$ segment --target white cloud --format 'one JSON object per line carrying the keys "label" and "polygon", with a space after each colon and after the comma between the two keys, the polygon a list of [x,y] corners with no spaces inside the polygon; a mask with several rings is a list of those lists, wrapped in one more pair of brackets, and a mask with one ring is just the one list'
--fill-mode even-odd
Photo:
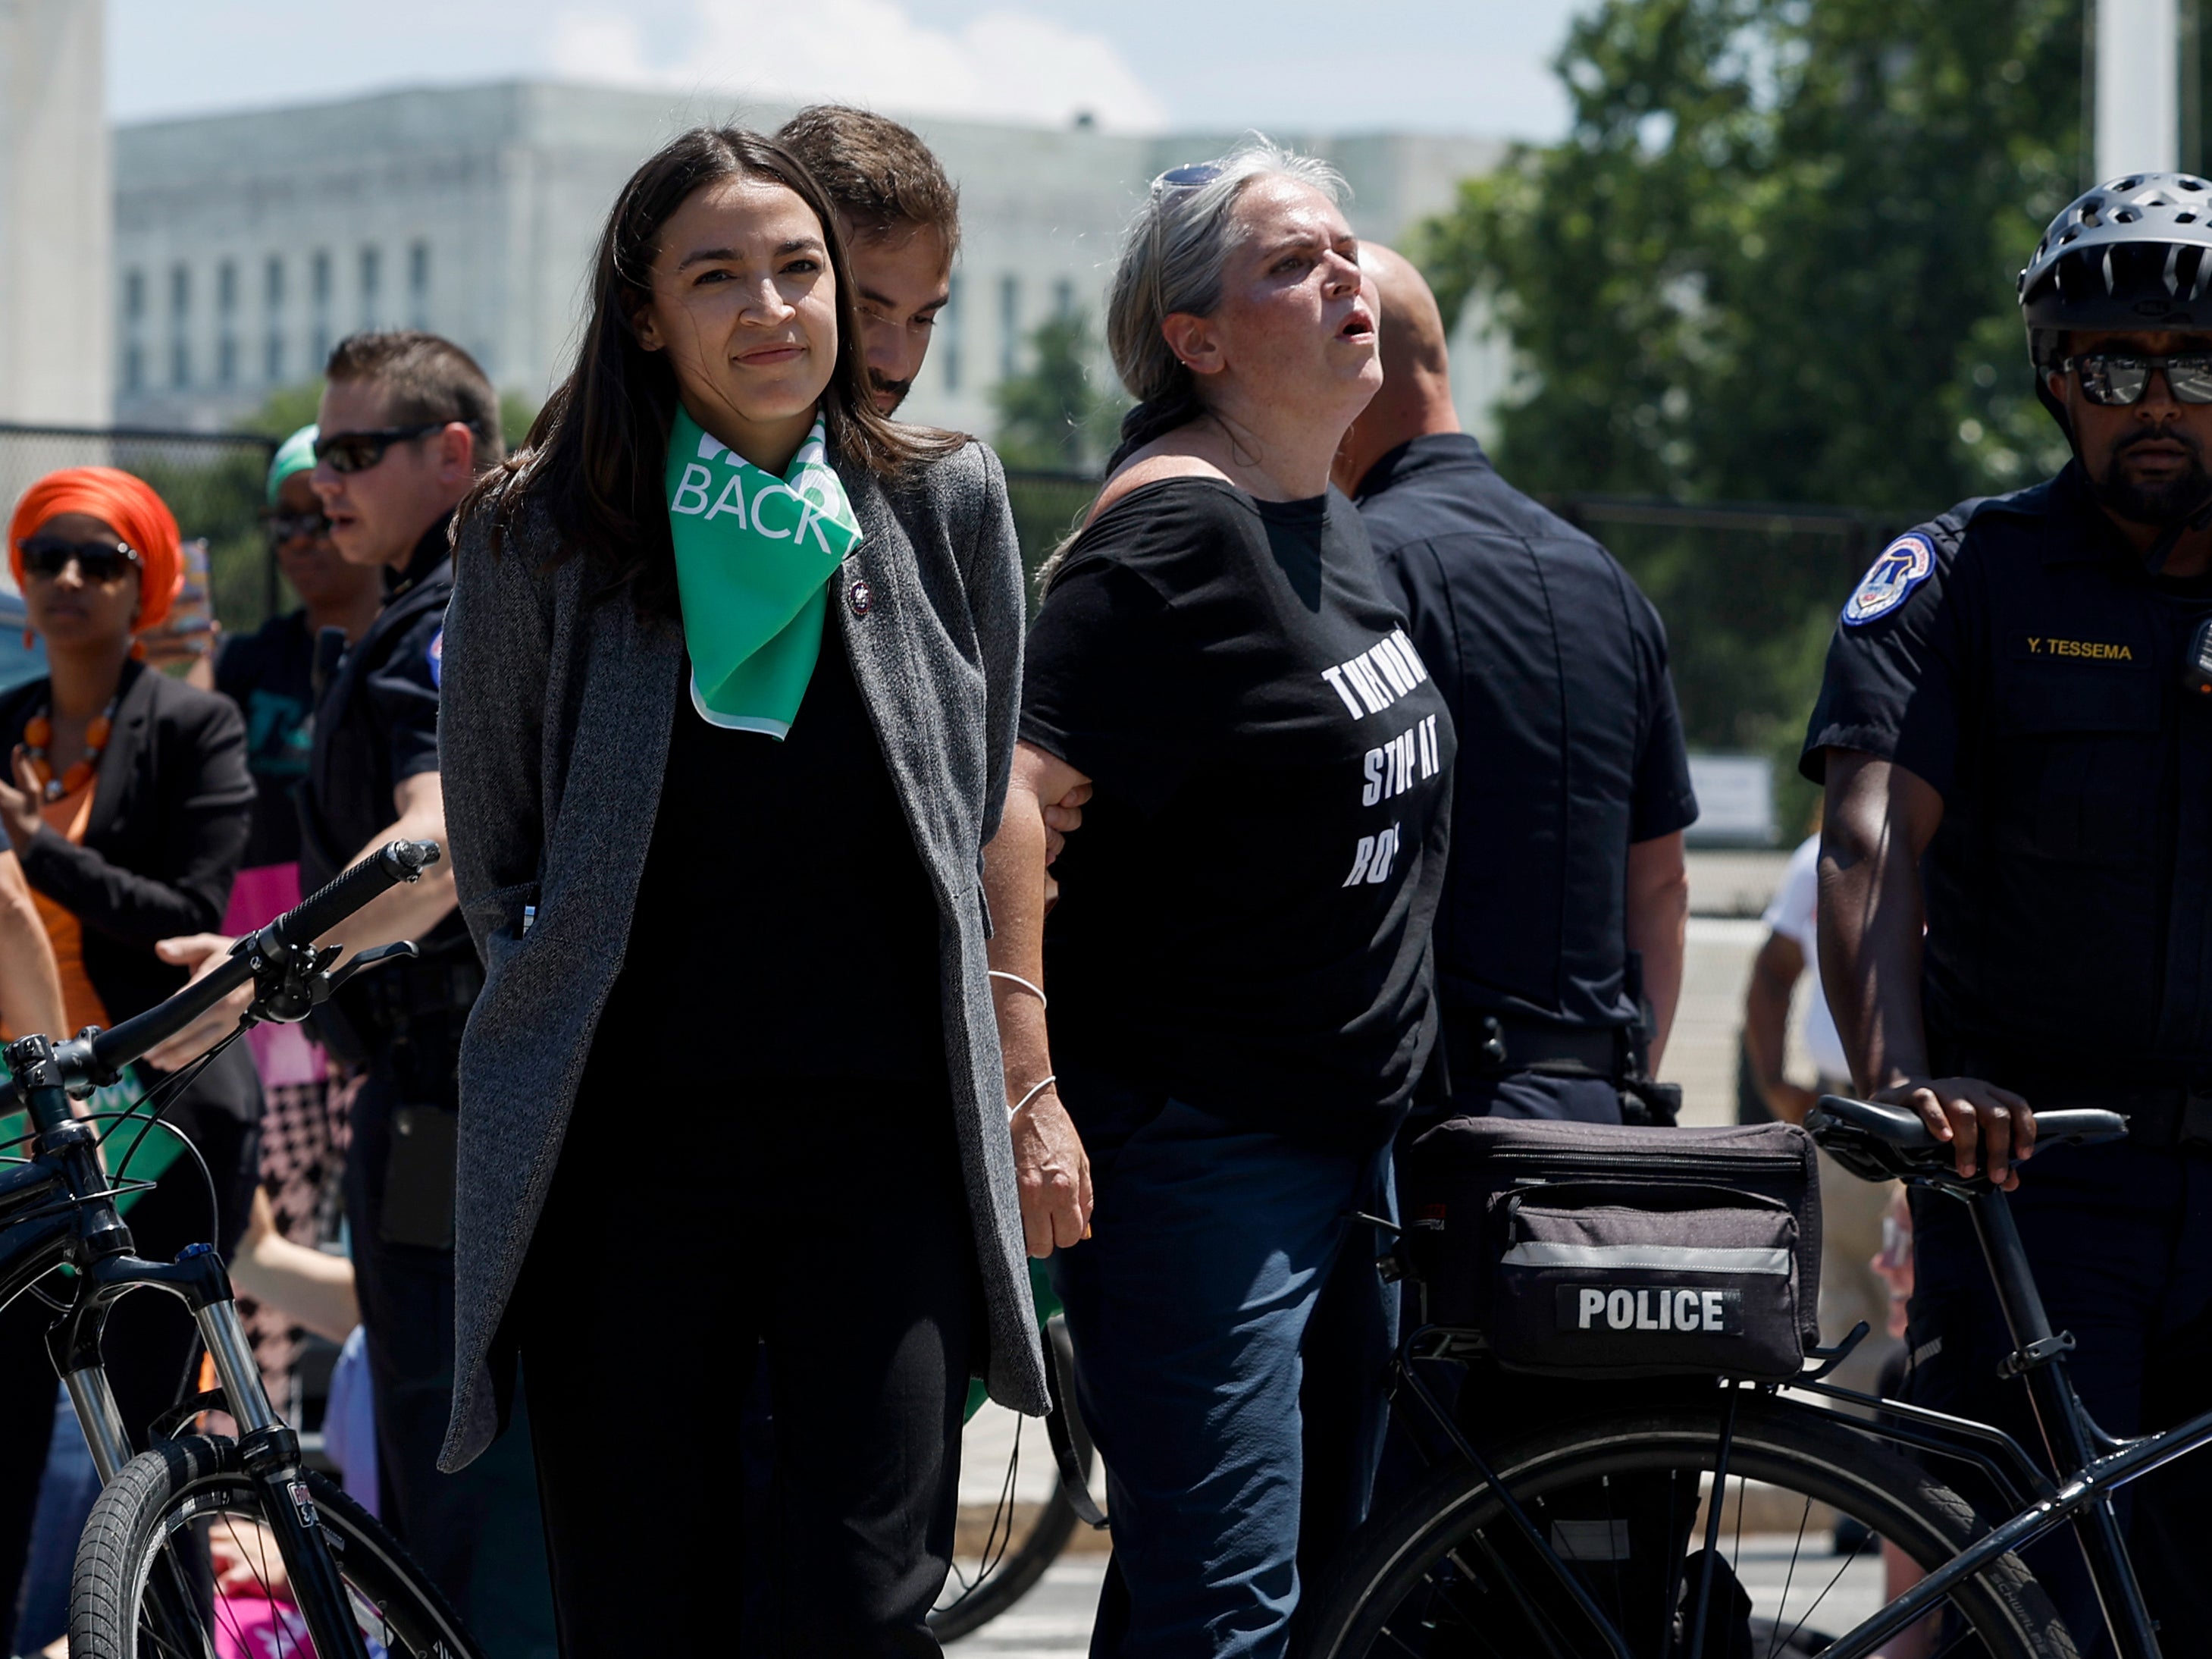
{"label": "white cloud", "polygon": [[557,17],[551,43],[553,69],[576,78],[732,92],[772,101],[832,97],[889,111],[1061,125],[1079,112],[1090,112],[1103,125],[1127,130],[1158,130],[1167,125],[1167,109],[1108,38],[1019,10],[991,10],[950,29],[920,24],[897,0],[818,0],[802,7],[765,7],[752,0],[695,0],[690,39],[672,58],[652,56],[635,22],[622,14],[597,9],[570,9]]}
{"label": "white cloud", "polygon": [[556,74],[578,80],[641,85],[656,78],[647,64],[641,35],[634,19],[616,15],[569,11],[557,16],[547,55]]}

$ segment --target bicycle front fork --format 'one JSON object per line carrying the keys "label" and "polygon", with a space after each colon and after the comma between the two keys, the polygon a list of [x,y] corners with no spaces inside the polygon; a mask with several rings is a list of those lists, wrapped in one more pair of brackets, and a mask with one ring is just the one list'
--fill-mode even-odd
{"label": "bicycle front fork", "polygon": [[72,1310],[48,1334],[51,1352],[70,1395],[103,1484],[112,1480],[133,1455],[130,1437],[100,1358],[100,1339],[108,1307],[124,1293],[146,1287],[164,1289],[188,1304],[217,1376],[224,1405],[238,1424],[240,1455],[246,1474],[262,1493],[261,1518],[276,1539],[296,1601],[319,1654],[331,1659],[370,1659],[307,1482],[298,1437],[277,1415],[266,1393],[224,1267],[212,1247],[195,1244],[169,1265],[149,1262],[125,1255],[97,1260],[83,1271],[88,1280]]}

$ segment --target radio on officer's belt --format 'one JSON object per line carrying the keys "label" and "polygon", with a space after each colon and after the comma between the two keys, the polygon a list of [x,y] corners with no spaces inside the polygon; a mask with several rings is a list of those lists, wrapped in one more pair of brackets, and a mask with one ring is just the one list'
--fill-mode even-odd
{"label": "radio on officer's belt", "polygon": [[2212,696],[2212,618],[2207,618],[2194,632],[2185,655],[2185,684],[2191,692],[2202,696]]}

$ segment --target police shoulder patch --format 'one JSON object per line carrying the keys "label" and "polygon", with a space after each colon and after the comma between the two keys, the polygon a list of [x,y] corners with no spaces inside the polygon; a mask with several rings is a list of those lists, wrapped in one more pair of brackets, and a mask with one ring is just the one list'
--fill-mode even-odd
{"label": "police shoulder patch", "polygon": [[1915,532],[1899,536],[1877,556],[1842,609],[1841,620],[1845,626],[1862,625],[1893,611],[1935,568],[1935,551],[1932,541],[1923,532]]}
{"label": "police shoulder patch", "polygon": [[433,687],[441,690],[442,668],[442,645],[443,633],[441,626],[434,634],[426,650],[428,667]]}

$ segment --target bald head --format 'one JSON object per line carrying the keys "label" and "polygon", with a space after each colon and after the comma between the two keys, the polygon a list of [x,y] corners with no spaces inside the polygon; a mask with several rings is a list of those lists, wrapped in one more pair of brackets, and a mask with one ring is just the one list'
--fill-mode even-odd
{"label": "bald head", "polygon": [[1446,330],[1434,295],[1413,264],[1393,250],[1373,242],[1362,245],[1359,264],[1376,291],[1383,385],[1345,435],[1332,473],[1340,488],[1351,494],[1376,460],[1417,436],[1461,429],[1450,394]]}
{"label": "bald head", "polygon": [[1372,274],[1380,301],[1382,325],[1381,354],[1386,378],[1427,378],[1448,388],[1449,365],[1445,328],[1434,295],[1414,264],[1390,248],[1369,244],[1361,248],[1361,269]]}

